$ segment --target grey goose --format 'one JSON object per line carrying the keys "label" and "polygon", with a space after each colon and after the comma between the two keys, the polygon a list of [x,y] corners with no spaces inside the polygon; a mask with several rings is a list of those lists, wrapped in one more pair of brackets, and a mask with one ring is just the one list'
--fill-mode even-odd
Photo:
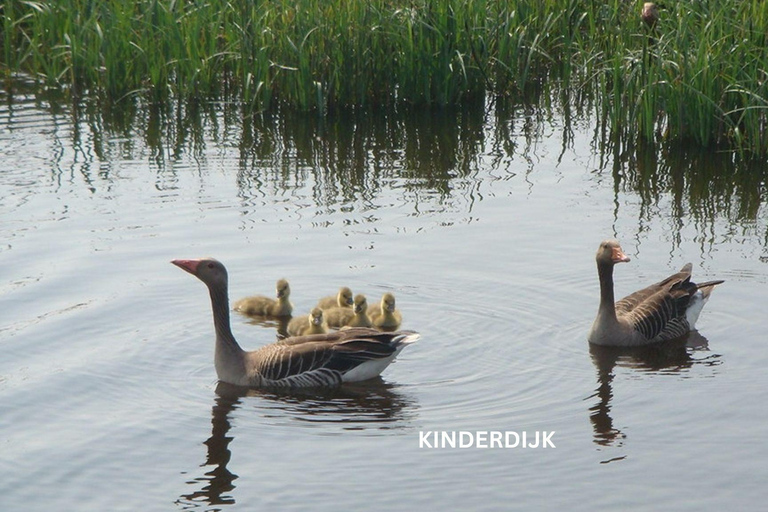
{"label": "grey goose", "polygon": [[695,329],[695,324],[714,287],[724,280],[715,280],[697,284],[691,281],[692,264],[688,263],[678,272],[657,283],[635,292],[614,303],[613,268],[618,263],[631,261],[616,240],[605,240],[600,244],[596,257],[600,287],[600,301],[597,315],[588,335],[588,342],[598,345],[625,346],[640,346],[678,338]]}
{"label": "grey goose", "polygon": [[411,331],[383,332],[368,328],[351,328],[325,334],[289,337],[256,350],[246,351],[241,348],[231,331],[228,301],[228,275],[224,264],[212,258],[197,259],[178,259],[171,262],[201,280],[209,289],[215,332],[215,368],[219,380],[230,384],[249,387],[291,387],[332,386],[347,382],[363,381],[376,377],[390,364],[405,346],[419,340],[420,334]]}

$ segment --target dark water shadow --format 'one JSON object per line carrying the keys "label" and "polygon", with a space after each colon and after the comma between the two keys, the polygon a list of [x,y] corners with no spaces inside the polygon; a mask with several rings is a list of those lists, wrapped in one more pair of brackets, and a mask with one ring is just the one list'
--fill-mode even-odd
{"label": "dark water shadow", "polygon": [[341,435],[346,431],[377,431],[409,428],[418,408],[414,399],[399,391],[397,386],[385,382],[380,377],[362,383],[348,384],[336,388],[285,390],[266,390],[245,388],[220,382],[215,389],[216,395],[211,413],[211,436],[203,442],[207,450],[205,461],[201,466],[205,471],[203,475],[187,481],[193,490],[181,495],[175,503],[183,510],[198,509],[205,506],[205,510],[221,510],[221,506],[234,505],[236,501],[233,493],[238,476],[227,468],[233,454],[228,446],[236,437],[231,433],[233,412],[241,409],[254,407],[270,423],[277,423],[280,427],[288,421],[315,428],[324,435],[333,434]]}
{"label": "dark water shadow", "polygon": [[622,446],[626,435],[619,429],[614,426],[614,419],[611,413],[613,397],[613,382],[616,376],[615,368],[625,368],[631,371],[656,375],[670,375],[685,379],[694,366],[713,367],[719,366],[722,362],[720,355],[709,352],[708,340],[694,330],[688,336],[675,340],[643,347],[609,347],[590,344],[590,355],[597,371],[597,388],[586,400],[598,399],[588,409],[594,432],[594,442],[601,446]]}
{"label": "dark water shadow", "polygon": [[231,428],[230,415],[233,411],[242,407],[241,398],[235,395],[222,395],[217,393],[212,410],[212,428],[211,435],[204,443],[207,449],[206,459],[201,468],[212,468],[200,476],[186,482],[196,489],[180,496],[176,503],[182,510],[199,509],[203,503],[211,506],[205,510],[221,510],[219,506],[235,504],[235,498],[229,494],[235,489],[234,481],[239,477],[230,471],[227,466],[231,458],[230,443],[235,437],[228,435]]}
{"label": "dark water shadow", "polygon": [[248,315],[238,312],[238,314],[245,318],[247,324],[268,329],[274,329],[276,333],[276,341],[289,336],[288,334],[287,327],[292,317],[276,317],[253,315]]}
{"label": "dark water shadow", "polygon": [[[750,234],[768,242],[768,228],[763,210],[768,194],[768,167],[763,160],[749,160],[731,152],[709,150],[669,144],[640,143],[624,145],[611,141],[595,142],[595,150],[600,160],[599,175],[610,174],[614,192],[613,210],[615,223],[628,220],[622,194],[631,193],[641,200],[636,208],[636,238],[641,236],[653,219],[661,215],[668,219],[670,241],[674,251],[682,241],[681,232],[686,225],[693,224],[697,229],[702,255],[710,254],[715,243],[724,240],[739,240]],[[724,228],[717,225],[725,220],[728,225]]]}
{"label": "dark water shadow", "polygon": [[[343,431],[366,431],[370,433],[411,428],[418,408],[415,398],[406,394],[396,385],[385,382],[381,377],[358,383],[348,383],[339,387],[284,390],[280,389],[244,389],[220,384],[216,393],[228,393],[243,394],[247,397],[257,397],[261,400],[252,403],[269,423],[284,425],[292,424],[308,428],[316,428],[322,431],[324,435],[333,434],[343,435]],[[234,389],[224,390],[224,386]]]}

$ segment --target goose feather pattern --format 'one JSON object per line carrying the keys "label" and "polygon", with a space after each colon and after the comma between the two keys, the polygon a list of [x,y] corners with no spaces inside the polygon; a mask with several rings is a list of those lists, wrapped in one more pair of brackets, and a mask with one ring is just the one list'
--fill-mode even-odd
{"label": "goose feather pattern", "polygon": [[695,329],[695,324],[714,287],[724,281],[716,280],[697,284],[691,281],[692,266],[689,262],[678,272],[657,283],[635,292],[614,303],[613,268],[618,263],[630,261],[616,240],[606,240],[601,243],[596,256],[601,293],[598,313],[588,336],[588,342],[599,345],[632,346],[644,345],[678,338]]}
{"label": "goose feather pattern", "polygon": [[200,279],[209,289],[216,337],[215,344],[215,367],[219,380],[235,385],[251,387],[291,387],[334,386],[346,382],[352,382],[370,379],[380,374],[396,357],[405,346],[419,340],[420,334],[411,331],[383,332],[368,328],[350,328],[330,333],[290,337],[253,351],[244,351],[236,341],[231,331],[228,301],[228,277],[226,269],[222,263],[212,258],[173,260],[172,263]]}

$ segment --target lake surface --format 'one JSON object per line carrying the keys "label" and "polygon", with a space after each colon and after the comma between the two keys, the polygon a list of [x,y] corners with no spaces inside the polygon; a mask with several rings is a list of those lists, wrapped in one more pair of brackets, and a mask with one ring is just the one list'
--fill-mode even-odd
{"label": "lake surface", "polygon": [[[92,100],[75,105],[26,92],[22,87],[12,95],[0,93],[0,404],[0,504],[3,510],[653,510],[755,510],[765,504],[768,367],[768,212],[766,208],[766,165],[737,165],[729,154],[618,147],[602,140],[594,122],[565,111],[497,104],[450,111],[336,115],[322,121],[312,114],[249,118],[226,103],[164,110],[141,106],[119,113]],[[213,331],[206,287],[168,261],[211,255],[228,265],[231,298],[273,293],[276,279],[289,278],[297,313],[346,284],[374,302],[386,291],[395,293],[406,327],[422,334],[377,380],[325,391],[246,391],[218,384],[213,367]],[[637,351],[596,350],[585,341],[599,301],[594,255],[601,239],[617,236],[633,261],[615,270],[618,297],[663,278],[691,260],[696,280],[722,279],[690,338]],[[527,433],[526,448],[428,448],[423,436],[445,432]],[[242,346],[250,350],[275,340],[275,325],[232,314],[233,329]],[[531,448],[536,433],[550,433],[552,446]]]}

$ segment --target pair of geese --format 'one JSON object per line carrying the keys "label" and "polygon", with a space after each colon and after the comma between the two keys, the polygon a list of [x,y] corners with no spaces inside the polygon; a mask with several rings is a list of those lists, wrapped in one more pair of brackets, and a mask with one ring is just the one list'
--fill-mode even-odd
{"label": "pair of geese", "polygon": [[292,318],[293,306],[290,300],[290,286],[287,280],[281,279],[276,282],[276,299],[263,296],[246,297],[235,302],[234,310],[247,315],[289,319],[286,329],[289,335],[293,336],[328,333],[330,328],[357,327],[375,327],[380,330],[393,331],[398,329],[402,320],[401,313],[397,310],[394,295],[388,292],[383,295],[379,305],[369,307],[365,296],[361,294],[354,296],[350,288],[342,286],[336,295],[320,299],[316,307],[307,315]]}
{"label": "pair of geese", "polygon": [[[172,263],[200,279],[209,288],[215,331],[215,367],[219,380],[235,385],[250,387],[293,387],[332,386],[347,382],[358,382],[376,377],[392,362],[404,347],[418,340],[421,335],[412,331],[383,332],[369,327],[352,327],[328,333],[292,336],[253,351],[244,351],[234,338],[230,326],[227,271],[222,263],[212,258],[187,260],[173,260]],[[606,240],[600,244],[596,257],[600,286],[600,302],[597,315],[588,336],[588,342],[599,345],[628,346],[646,345],[677,338],[694,329],[695,323],[714,286],[724,281],[718,280],[697,284],[691,281],[692,264],[688,263],[676,274],[614,302],[613,269],[615,264],[630,261],[616,240]]]}

